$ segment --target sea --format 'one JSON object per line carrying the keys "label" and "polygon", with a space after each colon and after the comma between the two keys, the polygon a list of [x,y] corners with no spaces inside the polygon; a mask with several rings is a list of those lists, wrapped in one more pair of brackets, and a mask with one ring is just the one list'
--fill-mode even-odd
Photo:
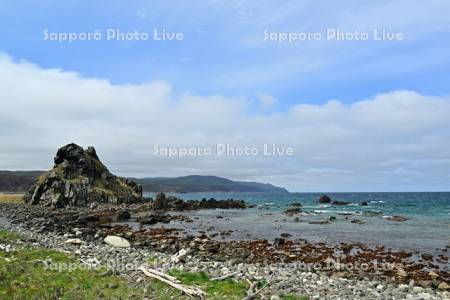
{"label": "sea", "polygon": [[[219,200],[228,199],[243,200],[250,204],[255,204],[254,208],[242,210],[235,209],[229,210],[202,210],[182,213],[198,221],[191,223],[166,224],[191,232],[209,230],[213,227],[215,231],[230,230],[234,231],[225,239],[263,239],[272,240],[284,233],[289,234],[291,239],[304,239],[311,242],[337,243],[346,242],[358,242],[371,246],[383,245],[394,250],[425,251],[436,254],[445,253],[450,245],[450,192],[366,193],[326,193],[333,200],[350,202],[350,205],[342,205],[322,204],[317,201],[323,193],[246,193],[217,192],[213,193],[166,193],[185,200],[197,200],[213,198]],[[283,213],[293,203],[301,203],[302,214],[295,216],[288,216]],[[407,218],[406,222],[389,220],[390,216],[401,216]],[[334,219],[326,224],[317,224],[317,222],[329,220]],[[367,206],[359,205],[363,202],[367,202]],[[357,219],[360,224],[351,222]],[[147,197],[154,196],[148,192]]]}

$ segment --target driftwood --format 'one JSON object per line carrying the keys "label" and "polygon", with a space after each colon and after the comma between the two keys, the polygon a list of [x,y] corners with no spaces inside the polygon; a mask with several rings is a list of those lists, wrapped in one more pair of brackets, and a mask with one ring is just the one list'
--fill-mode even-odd
{"label": "driftwood", "polygon": [[229,273],[230,274],[225,274],[225,275],[209,279],[212,281],[218,281],[225,280],[225,279],[233,277],[241,273],[238,270],[237,272]]}
{"label": "driftwood", "polygon": [[201,299],[205,299],[206,293],[200,289],[193,287],[186,286],[179,284],[181,283],[174,282],[163,277],[150,272],[146,269],[144,267],[140,267],[140,270],[147,276],[156,279],[169,285],[181,291],[185,294],[191,297],[196,297]]}
{"label": "driftwood", "polygon": [[160,272],[154,269],[152,269],[146,268],[146,271],[155,275],[159,276],[175,283],[180,283],[180,281],[176,278],[167,274]]}
{"label": "driftwood", "polygon": [[176,263],[181,262],[179,261],[183,262],[186,255],[188,255],[190,253],[190,249],[181,249],[179,252],[171,257],[171,262]]}
{"label": "driftwood", "polygon": [[[247,296],[242,300],[254,300],[269,284],[269,282],[267,282],[264,286],[257,290],[255,290],[255,286],[258,284],[250,282],[247,278],[248,283],[249,281],[250,286],[247,292]],[[262,295],[261,296],[262,298]]]}

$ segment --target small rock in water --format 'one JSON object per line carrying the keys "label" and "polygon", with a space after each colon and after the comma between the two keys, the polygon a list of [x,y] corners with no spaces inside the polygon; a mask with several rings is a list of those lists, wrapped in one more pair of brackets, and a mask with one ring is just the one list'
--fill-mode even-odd
{"label": "small rock in water", "polygon": [[421,255],[422,259],[429,261],[433,260],[433,256],[430,254],[425,253]]}
{"label": "small rock in water", "polygon": [[397,215],[393,216],[388,216],[382,217],[388,220],[400,222],[406,221],[409,219],[407,218],[402,216],[398,216]]}
{"label": "small rock in water", "polygon": [[319,199],[319,203],[331,203],[331,198],[329,196],[325,195],[321,196]]}
{"label": "small rock in water", "polygon": [[104,240],[105,243],[114,247],[121,248],[128,248],[132,245],[127,240],[121,237],[115,236],[107,236]]}

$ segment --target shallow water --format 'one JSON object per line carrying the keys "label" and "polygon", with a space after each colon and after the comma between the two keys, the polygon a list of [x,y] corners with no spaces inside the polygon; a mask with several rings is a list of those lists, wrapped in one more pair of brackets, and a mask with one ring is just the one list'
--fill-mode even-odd
{"label": "shallow water", "polygon": [[[196,219],[194,223],[181,223],[173,222],[168,226],[182,228],[189,232],[204,231],[212,226],[211,232],[218,232],[224,230],[235,230],[227,239],[266,239],[271,240],[283,233],[290,233],[292,239],[307,239],[308,241],[337,243],[345,241],[360,242],[371,245],[385,245],[394,249],[402,249],[428,251],[439,254],[445,246],[450,244],[450,193],[441,192],[437,193],[331,193],[327,194],[334,200],[353,202],[349,205],[341,206],[317,203],[320,193],[299,193],[281,194],[259,193],[194,193],[170,194],[186,200],[199,200],[203,198],[228,199],[242,199],[251,204],[256,204],[260,207],[243,210],[205,210],[182,213]],[[302,210],[309,214],[298,216],[300,220],[296,222],[295,217],[288,217],[282,213],[292,203],[301,202]],[[402,222],[390,221],[385,216],[399,215],[407,217],[407,221]],[[327,224],[309,224],[310,221],[328,220],[333,215],[337,220]],[[364,215],[364,211],[381,211],[382,215],[369,217]],[[360,225],[349,222],[355,218],[365,223]],[[368,206],[358,205],[364,201],[368,202]]]}

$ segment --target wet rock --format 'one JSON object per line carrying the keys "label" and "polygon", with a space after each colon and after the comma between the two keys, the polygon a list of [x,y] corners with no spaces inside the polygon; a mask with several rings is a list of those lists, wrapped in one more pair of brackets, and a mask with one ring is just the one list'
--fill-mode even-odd
{"label": "wet rock", "polygon": [[307,222],[310,224],[330,224],[330,221],[328,220],[322,220],[320,221],[313,221]]}
{"label": "wet rock", "polygon": [[97,222],[99,221],[99,217],[93,214],[82,214],[78,216],[77,223],[81,224],[85,224],[90,223]]}
{"label": "wet rock", "polygon": [[353,219],[352,221],[351,219],[351,223],[357,224],[361,225],[365,223],[361,220],[357,219]]}
{"label": "wet rock", "polygon": [[148,225],[152,225],[158,223],[158,222],[165,223],[170,223],[171,218],[169,215],[161,213],[151,213],[153,214],[149,214],[141,216],[138,217],[137,220],[140,224]]}
{"label": "wet rock", "polygon": [[383,217],[386,219],[392,221],[400,222],[407,221],[408,219],[408,218],[401,216],[396,215],[394,216],[389,216]]}
{"label": "wet rock", "polygon": [[370,217],[379,216],[383,214],[383,212],[379,211],[364,211],[363,214],[368,217]]}
{"label": "wet rock", "polygon": [[332,202],[332,205],[347,205],[351,204],[351,202],[341,201],[336,201],[336,200]]}
{"label": "wet rock", "polygon": [[293,216],[298,214],[302,212],[303,211],[299,208],[290,208],[283,212],[288,216]]}
{"label": "wet rock", "polygon": [[319,199],[319,203],[331,203],[331,199],[330,197],[326,195],[322,195]]}
{"label": "wet rock", "polygon": [[153,208],[157,210],[183,211],[188,210],[211,209],[244,209],[248,207],[245,202],[241,200],[228,199],[226,200],[217,200],[213,198],[208,199],[202,199],[201,201],[195,200],[184,201],[176,197],[171,196],[166,198],[165,193],[159,193],[155,195],[155,199],[153,202]]}
{"label": "wet rock", "polygon": [[427,261],[432,261],[433,259],[433,255],[425,253],[424,253],[422,254],[421,255],[422,259],[426,260]]}
{"label": "wet rock", "polygon": [[292,235],[291,234],[287,233],[281,233],[281,235],[280,236],[284,238],[288,238]]}
{"label": "wet rock", "polygon": [[362,206],[368,206],[368,202],[364,201],[359,204]]}
{"label": "wet rock", "polygon": [[119,221],[124,221],[129,220],[131,216],[130,215],[129,211],[127,210],[119,210],[121,211],[117,211],[116,216],[116,220]]}

